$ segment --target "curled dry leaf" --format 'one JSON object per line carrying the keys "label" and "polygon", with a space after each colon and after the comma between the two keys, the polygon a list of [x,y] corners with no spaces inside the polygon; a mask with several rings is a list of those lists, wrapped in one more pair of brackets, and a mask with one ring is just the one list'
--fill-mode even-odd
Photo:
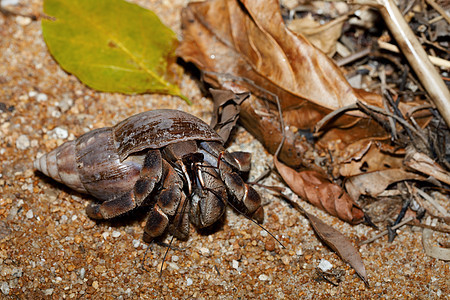
{"label": "curled dry leaf", "polygon": [[409,172],[401,168],[395,169],[389,169],[366,173],[353,176],[346,179],[345,186],[348,193],[352,199],[357,200],[360,195],[366,195],[370,196],[375,197],[382,193],[387,187],[393,183],[406,180],[424,180],[425,178],[417,173]]}
{"label": "curled dry leaf", "polygon": [[301,171],[298,172],[278,161],[279,160],[274,156],[274,163],[278,171],[285,182],[292,190],[295,193],[303,199],[320,208],[334,216],[336,216],[343,220],[352,224],[357,224],[363,221],[364,217],[364,213],[361,209],[339,185],[331,182],[319,172],[313,170]]}
{"label": "curled dry leaf", "polygon": [[227,141],[229,136],[237,121],[239,117],[240,107],[241,103],[247,99],[250,95],[250,93],[246,93],[236,94],[228,90],[209,89],[213,97],[214,105],[213,114],[210,126],[221,136],[224,141]]}
{"label": "curled dry leaf", "polygon": [[339,156],[335,159],[339,166],[339,175],[346,177],[373,172],[380,170],[393,169],[401,168],[403,166],[404,152],[396,153],[387,153],[381,146],[382,144],[373,140],[361,140],[354,143],[341,152],[342,156],[346,159],[342,160]]}
{"label": "curled dry leaf", "polygon": [[[236,93],[251,91],[253,96],[242,104],[241,121],[245,128],[259,139],[273,154],[281,140],[281,133],[276,98],[280,101],[285,122],[288,127],[286,138],[279,159],[291,166],[300,166],[304,149],[297,129],[312,130],[316,123],[333,110],[361,101],[382,107],[380,96],[352,88],[334,62],[302,36],[287,29],[282,19],[277,1],[216,0],[203,2],[191,3],[182,11],[183,33],[184,38],[176,53],[185,60],[193,63],[203,71],[204,79],[213,86],[231,90]],[[330,141],[341,140],[342,147],[362,138],[382,136],[387,134],[374,120],[361,118],[362,114],[356,111],[350,111],[326,124],[328,129],[318,137],[318,142],[323,145]]]}
{"label": "curled dry leaf", "polygon": [[445,170],[438,164],[425,154],[418,152],[412,148],[407,148],[407,154],[405,160],[405,165],[412,169],[422,173],[433,177],[440,181],[450,185],[450,173]]}
{"label": "curled dry leaf", "polygon": [[304,35],[312,44],[321,50],[325,53],[330,57],[334,55],[336,51],[336,46],[337,42],[341,35],[344,22],[347,20],[348,16],[346,15],[342,16],[324,24],[321,24],[315,20],[309,13],[306,17],[298,19],[294,19],[287,27],[294,32]]}
{"label": "curled dry leaf", "polygon": [[425,252],[429,256],[437,259],[446,261],[450,261],[450,249],[445,248],[433,245],[432,240],[433,231],[431,229],[425,228],[423,231],[422,237],[422,241]]}

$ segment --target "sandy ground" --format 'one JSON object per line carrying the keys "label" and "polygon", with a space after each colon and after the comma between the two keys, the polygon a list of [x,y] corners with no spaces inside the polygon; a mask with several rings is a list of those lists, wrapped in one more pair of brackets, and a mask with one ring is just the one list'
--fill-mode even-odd
{"label": "sandy ground", "polygon": [[[145,298],[213,298],[233,299],[244,298],[285,299],[362,298],[428,299],[447,298],[450,291],[450,264],[425,256],[421,242],[421,229],[407,227],[400,230],[398,238],[391,244],[384,238],[359,248],[367,269],[370,287],[366,286],[348,265],[316,238],[307,220],[282,201],[259,189],[264,199],[266,215],[265,227],[287,247],[282,250],[267,233],[229,208],[224,221],[210,232],[201,232],[191,229],[191,238],[186,242],[174,240],[175,249],[168,252],[161,278],[159,270],[166,247],[155,245],[148,246],[142,239],[142,226],[146,216],[139,214],[106,222],[94,222],[86,216],[84,209],[90,198],[74,192],[34,171],[32,164],[33,159],[67,140],[72,139],[93,128],[112,125],[128,116],[150,109],[173,108],[187,111],[209,122],[212,108],[210,100],[202,96],[198,84],[187,75],[182,78],[181,89],[194,103],[191,107],[176,97],[149,94],[133,96],[95,92],[82,84],[73,76],[64,72],[49,54],[42,37],[40,22],[28,18],[0,15],[0,292],[0,298],[13,299],[113,298],[122,299]],[[230,148],[254,152],[252,177],[261,173],[270,157],[256,140],[240,128]],[[139,4],[155,11],[168,26],[179,34],[179,14],[186,1],[143,1]],[[374,230],[364,225],[351,226],[304,203],[304,207],[357,242],[376,234]],[[327,260],[341,276],[338,287],[318,279],[316,270],[321,260]],[[10,8],[25,13],[42,13],[42,0],[29,0]]]}

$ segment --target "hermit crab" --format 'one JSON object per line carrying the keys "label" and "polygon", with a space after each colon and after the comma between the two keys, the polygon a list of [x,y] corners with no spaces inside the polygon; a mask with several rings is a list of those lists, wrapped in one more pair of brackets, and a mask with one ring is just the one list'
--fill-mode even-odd
{"label": "hermit crab", "polygon": [[219,135],[199,118],[178,110],[153,110],[134,115],[112,127],[99,128],[86,133],[75,140],[66,142],[57,148],[35,160],[34,165],[37,170],[79,192],[90,194],[99,200],[88,205],[86,209],[87,215],[94,219],[109,219],[126,213],[140,206],[150,206],[144,233],[146,237],[152,239],[160,236],[169,228],[177,238],[188,238],[190,222],[199,228],[207,227],[215,223],[224,213],[228,203],[241,212],[259,222],[263,221],[264,213],[259,194],[240,177],[250,169],[250,154],[246,152],[227,152]]}

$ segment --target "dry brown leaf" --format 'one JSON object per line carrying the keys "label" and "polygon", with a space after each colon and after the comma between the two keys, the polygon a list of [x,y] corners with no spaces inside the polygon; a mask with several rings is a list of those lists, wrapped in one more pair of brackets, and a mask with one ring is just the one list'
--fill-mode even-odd
{"label": "dry brown leaf", "polygon": [[284,194],[283,187],[280,192],[289,203],[296,209],[306,216],[314,230],[322,241],[335,251],[340,257],[352,267],[368,286],[368,282],[366,272],[363,262],[359,253],[347,237],[335,229],[321,221],[320,219],[304,210],[304,209],[298,202],[298,196],[289,197]]}
{"label": "dry brown leaf", "polygon": [[376,142],[372,139],[358,141],[349,146],[341,153],[341,157],[346,158],[343,162],[339,157],[335,159],[339,165],[339,174],[345,177],[354,176],[364,173],[374,172],[381,170],[402,168],[404,155],[399,154],[398,156],[391,153],[387,153],[380,149],[380,142]]}
{"label": "dry brown leaf", "polygon": [[450,185],[450,173],[445,170],[438,164],[425,154],[418,152],[412,148],[407,148],[407,154],[405,160],[405,165],[412,169],[422,173],[433,177],[440,181]]}
{"label": "dry brown leaf", "polygon": [[288,26],[289,29],[296,33],[302,34],[304,36],[315,46],[331,57],[335,54],[336,50],[336,44],[341,35],[344,22],[347,20],[348,16],[346,15],[335,19],[331,21],[324,24],[320,24],[319,22],[315,21],[311,14],[308,14],[306,17],[298,19],[294,19]]}
{"label": "dry brown leaf", "polygon": [[214,104],[213,114],[210,126],[221,136],[224,141],[227,141],[229,136],[237,121],[239,117],[240,107],[241,103],[247,99],[250,95],[250,93],[246,93],[236,94],[228,90],[224,90],[210,89],[213,98]]}
{"label": "dry brown leaf", "polygon": [[450,261],[450,249],[445,248],[433,245],[432,240],[433,231],[431,229],[425,228],[423,231],[422,240],[423,246],[426,254],[432,257],[437,259],[446,261]]}
{"label": "dry brown leaf", "polygon": [[353,200],[357,200],[360,195],[366,195],[374,197],[378,196],[381,193],[390,185],[396,182],[407,180],[424,180],[425,178],[418,174],[411,172],[405,171],[404,169],[399,168],[395,169],[389,169],[372,172],[361,174],[347,178],[345,182],[345,187],[348,193]]}
{"label": "dry brown leaf", "polygon": [[[211,1],[191,3],[182,11],[184,40],[176,52],[187,61],[193,62],[203,71],[215,72],[243,77],[251,80],[263,87],[271,83],[296,97],[282,100],[283,109],[293,106],[299,107],[304,101],[311,102],[309,109],[317,109],[313,104],[321,106],[319,111],[325,109],[334,110],[347,105],[355,103],[357,99],[370,103],[381,105],[381,96],[366,93],[352,88],[334,62],[302,36],[294,33],[286,28],[281,16],[278,5],[278,1],[217,0]],[[352,113],[361,116],[356,111]]]}
{"label": "dry brown leaf", "polygon": [[342,258],[346,262],[350,265],[368,286],[368,281],[364,265],[360,255],[357,249],[353,245],[351,241],[345,236],[338,231],[323,222],[315,216],[304,211],[304,213],[309,220],[313,228],[320,238]]}
{"label": "dry brown leaf", "polygon": [[[282,161],[292,166],[300,165],[304,148],[299,141],[300,136],[296,129],[312,129],[316,123],[333,110],[354,103],[358,100],[382,107],[380,96],[352,88],[336,65],[322,52],[313,46],[303,37],[287,29],[282,20],[277,1],[216,0],[190,4],[182,11],[183,33],[184,38],[177,51],[178,55],[188,62],[192,62],[202,70],[206,81],[214,86],[229,89],[236,93],[251,91],[253,96],[242,104],[241,123],[264,144],[270,152],[274,153],[281,139],[281,132],[274,94],[280,100],[285,122],[291,128],[286,133],[286,141],[280,155]],[[355,110],[337,118],[328,124],[328,129],[319,138],[318,142],[323,145],[330,141],[340,140],[342,147],[362,138],[385,136],[385,132],[374,120],[361,118],[362,114]]]}
{"label": "dry brown leaf", "polygon": [[278,161],[278,159],[274,156],[274,163],[278,171],[283,179],[293,192],[303,199],[320,208],[334,216],[336,216],[343,220],[352,224],[358,224],[364,220],[364,213],[361,209],[340,186],[331,182],[319,172],[310,170],[298,172]]}

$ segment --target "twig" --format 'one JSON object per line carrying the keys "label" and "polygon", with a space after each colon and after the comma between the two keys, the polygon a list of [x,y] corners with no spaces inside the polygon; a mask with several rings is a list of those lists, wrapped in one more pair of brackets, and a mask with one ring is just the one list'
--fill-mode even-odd
{"label": "twig", "polygon": [[[361,242],[357,245],[359,246],[370,243],[388,234],[388,231],[386,230],[369,239]],[[414,217],[410,217],[405,219],[404,220],[396,225],[391,227],[392,230],[398,229],[399,228],[406,224],[414,219]]]}
{"label": "twig", "polygon": [[[439,67],[446,68],[450,68],[450,61],[443,59],[439,57],[428,55],[428,57],[432,64]],[[378,40],[380,41],[377,41],[379,48],[382,49],[390,51],[396,53],[400,53],[398,47],[392,44],[385,42]]]}
{"label": "twig", "polygon": [[450,17],[442,7],[437,4],[434,0],[426,0],[427,3],[435,9],[438,13],[442,15],[442,17],[446,19],[447,23],[449,23],[450,25]]}
{"label": "twig", "polygon": [[350,55],[336,61],[336,65],[340,67],[350,63],[368,55],[369,55],[372,50],[371,47],[368,47],[364,49],[355,53],[350,54]]}
{"label": "twig", "polygon": [[356,110],[358,109],[358,105],[355,103],[340,108],[333,111],[327,115],[318,122],[316,124],[314,128],[314,132],[317,133],[325,124],[336,116],[341,114],[347,111]]}
{"label": "twig", "polygon": [[434,231],[445,233],[450,233],[450,229],[448,228],[442,227],[442,226],[438,224],[434,226],[433,225],[429,225],[420,223],[416,223],[411,221],[407,225],[419,227],[433,230]]}
{"label": "twig", "polygon": [[[390,95],[386,89],[386,76],[384,67],[380,69],[379,77],[381,81],[381,88],[382,94],[386,96],[386,97],[383,97],[383,105],[386,111],[387,112],[391,113],[388,106],[386,102],[386,98],[388,95],[390,98]],[[388,117],[388,120],[391,128],[392,138],[395,140],[399,139],[398,138],[394,120],[392,117]]]}
{"label": "twig", "polygon": [[412,67],[445,121],[450,128],[450,92],[441,77],[428,58],[427,54],[403,17],[393,0],[348,0],[347,3],[352,4],[357,4],[370,5],[378,8],[382,16],[390,31],[396,40],[400,48]]}
{"label": "twig", "polygon": [[449,218],[450,216],[445,209],[430,196],[424,192],[422,190],[415,187],[413,187],[414,191],[424,198],[426,200],[432,204],[436,209],[437,210],[442,214],[444,218]]}
{"label": "twig", "polygon": [[418,136],[424,143],[424,145],[428,146],[428,141],[426,137],[420,132],[410,124],[403,119],[399,117],[396,115],[386,113],[386,112],[378,107],[372,105],[368,105],[358,101],[357,104],[361,107],[383,115],[390,116],[397,120],[403,126],[408,128]]}

